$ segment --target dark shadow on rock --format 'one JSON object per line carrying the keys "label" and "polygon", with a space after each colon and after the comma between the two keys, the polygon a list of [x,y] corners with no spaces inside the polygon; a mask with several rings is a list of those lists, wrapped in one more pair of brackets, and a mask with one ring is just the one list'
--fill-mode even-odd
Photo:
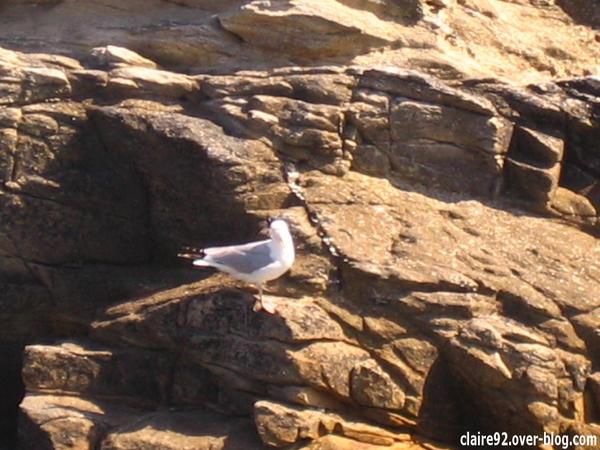
{"label": "dark shadow on rock", "polygon": [[596,377],[596,379],[588,379],[584,391],[584,418],[587,423],[600,423],[600,383],[598,383],[600,377]]}
{"label": "dark shadow on rock", "polygon": [[47,434],[40,430],[38,424],[34,423],[29,417],[24,414],[19,414],[18,423],[18,436],[16,448],[18,450],[55,450],[55,446],[51,441]]}
{"label": "dark shadow on rock", "polygon": [[[256,144],[225,136],[221,129],[210,122],[177,114],[164,114],[148,116],[114,108],[93,108],[88,112],[100,135],[105,149],[113,158],[124,161],[138,173],[146,193],[147,203],[146,211],[152,232],[154,260],[163,260],[177,254],[182,245],[202,246],[235,241],[251,240],[259,230],[258,220],[248,216],[241,196],[235,193],[251,186],[249,167],[252,163],[249,155],[257,156],[268,151]],[[272,158],[267,163],[275,169],[271,179],[277,182],[278,162]]]}
{"label": "dark shadow on rock", "polygon": [[419,413],[418,428],[419,434],[439,441],[458,443],[461,434],[469,430],[480,430],[476,415],[468,407],[468,399],[463,397],[448,369],[447,364],[440,356],[430,369],[426,379],[423,391],[423,400]]}
{"label": "dark shadow on rock", "polygon": [[16,443],[18,406],[24,395],[24,387],[21,378],[22,358],[22,354],[24,346],[23,342],[9,342],[3,341],[0,345],[0,448],[14,448]]}
{"label": "dark shadow on rock", "polygon": [[265,147],[233,139],[220,144],[221,129],[208,122],[182,116],[165,115],[156,120],[127,112],[108,109],[101,114],[98,109],[90,112],[91,120],[79,105],[66,103],[34,105],[45,115],[61,124],[60,131],[49,138],[29,134],[26,128],[21,134],[22,157],[15,170],[13,182],[0,203],[3,233],[10,238],[9,256],[1,260],[4,279],[10,282],[0,316],[11,315],[5,331],[17,335],[84,336],[97,308],[125,299],[137,297],[202,279],[210,272],[194,269],[176,256],[182,245],[201,246],[255,239],[259,226],[259,219],[248,214],[239,192],[248,188],[252,170],[251,156],[262,153],[273,173],[263,175],[275,186],[281,183],[279,163]]}
{"label": "dark shadow on rock", "polygon": [[597,30],[600,29],[600,5],[597,1],[581,0],[557,0],[558,6],[562,8],[566,13],[572,17],[575,22],[590,26]]}

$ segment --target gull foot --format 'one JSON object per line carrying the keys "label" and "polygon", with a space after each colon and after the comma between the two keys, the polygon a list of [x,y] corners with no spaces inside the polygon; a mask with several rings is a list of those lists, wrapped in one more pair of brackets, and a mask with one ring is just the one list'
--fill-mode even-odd
{"label": "gull foot", "polygon": [[263,310],[271,314],[275,314],[276,312],[276,303],[271,299],[266,298],[268,299],[263,298],[261,302],[261,300],[257,300],[254,305],[253,310],[256,312]]}
{"label": "gull foot", "polygon": [[271,314],[275,314],[276,310],[276,303],[271,299],[266,299],[265,301],[264,297],[262,303],[262,308],[267,312]]}

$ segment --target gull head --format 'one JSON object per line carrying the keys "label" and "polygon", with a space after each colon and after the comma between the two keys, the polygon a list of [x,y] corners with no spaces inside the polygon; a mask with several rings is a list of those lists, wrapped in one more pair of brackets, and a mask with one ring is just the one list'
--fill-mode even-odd
{"label": "gull head", "polygon": [[284,220],[280,219],[275,219],[270,223],[269,230],[270,237],[275,240],[279,241],[283,241],[287,239],[291,239],[291,236],[288,225]]}

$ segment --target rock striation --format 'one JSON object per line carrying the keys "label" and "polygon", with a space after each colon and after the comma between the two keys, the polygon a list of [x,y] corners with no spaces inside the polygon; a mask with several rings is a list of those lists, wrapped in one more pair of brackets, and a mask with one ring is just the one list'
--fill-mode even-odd
{"label": "rock striation", "polygon": [[[0,2],[0,184],[0,414],[7,445],[30,449],[331,449],[385,450],[454,448],[465,431],[524,433],[600,434],[600,244],[598,240],[600,104],[597,58],[595,19],[574,2],[426,1],[211,1],[143,2],[148,12],[130,21],[140,2],[98,2]],[[279,307],[277,316],[252,313],[252,289],[225,276],[192,270],[174,257],[182,245],[216,245],[255,239],[266,217],[287,218],[297,245],[297,261],[290,273],[267,288]],[[498,33],[527,16],[528,27],[498,43]],[[90,19],[87,29],[50,26],[60,17],[73,25],[82,15]],[[23,11],[39,23],[26,37]],[[551,21],[556,28],[532,38],[533,29]],[[52,52],[36,48],[36,38],[54,41]]]}

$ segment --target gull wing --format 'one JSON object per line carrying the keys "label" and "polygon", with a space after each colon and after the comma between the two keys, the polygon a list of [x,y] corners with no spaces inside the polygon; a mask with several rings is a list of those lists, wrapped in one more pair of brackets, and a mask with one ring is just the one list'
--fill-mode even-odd
{"label": "gull wing", "polygon": [[274,262],[271,256],[271,240],[266,240],[242,245],[239,245],[208,248],[204,250],[205,256],[201,261],[218,268],[232,270],[241,274],[250,274]]}

